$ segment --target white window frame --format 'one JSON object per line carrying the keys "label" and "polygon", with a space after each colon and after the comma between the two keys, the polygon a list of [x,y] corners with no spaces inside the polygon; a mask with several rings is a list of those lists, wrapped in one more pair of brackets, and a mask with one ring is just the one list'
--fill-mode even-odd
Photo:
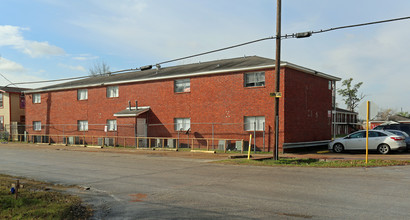
{"label": "white window frame", "polygon": [[190,118],[174,118],[174,127],[175,131],[186,131],[190,129],[191,125]]}
{"label": "white window frame", "polygon": [[174,81],[174,92],[177,93],[187,93],[191,91],[190,88],[190,80],[189,78],[187,79],[179,79]]}
{"label": "white window frame", "polygon": [[117,120],[113,119],[115,120],[107,120],[107,130],[110,131],[117,131]]}
{"label": "white window frame", "polygon": [[41,94],[39,93],[35,93],[37,94],[33,94],[33,103],[36,104],[41,103]]}
{"label": "white window frame", "polygon": [[[247,131],[263,131],[264,129],[265,120],[265,116],[245,116],[244,119],[244,130]],[[255,124],[256,122],[256,126],[255,128]]]}
{"label": "white window frame", "polygon": [[119,97],[119,86],[108,86],[107,89],[106,94],[107,92],[106,96],[107,94],[107,98],[112,98]]}
{"label": "white window frame", "polygon": [[88,121],[86,120],[79,120],[77,121],[78,131],[88,131]]}
{"label": "white window frame", "polygon": [[244,86],[247,87],[260,87],[265,86],[265,72],[261,71],[263,72],[255,72],[245,73],[244,76]]}
{"label": "white window frame", "polygon": [[41,131],[41,121],[33,121],[33,130],[36,131]]}
{"label": "white window frame", "polygon": [[0,131],[3,131],[5,127],[4,124],[4,116],[0,116]]}
{"label": "white window frame", "polygon": [[88,89],[78,89],[77,92],[77,100],[88,100]]}
{"label": "white window frame", "polygon": [[0,108],[3,108],[4,106],[4,97],[3,92],[0,92]]}

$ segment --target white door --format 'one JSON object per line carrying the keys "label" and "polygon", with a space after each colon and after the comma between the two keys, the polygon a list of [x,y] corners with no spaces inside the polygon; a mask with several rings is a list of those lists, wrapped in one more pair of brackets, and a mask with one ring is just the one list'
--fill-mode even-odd
{"label": "white door", "polygon": [[[137,118],[137,137],[147,137],[147,128],[146,119],[144,118]],[[147,144],[147,139],[139,139],[139,147],[148,147]]]}

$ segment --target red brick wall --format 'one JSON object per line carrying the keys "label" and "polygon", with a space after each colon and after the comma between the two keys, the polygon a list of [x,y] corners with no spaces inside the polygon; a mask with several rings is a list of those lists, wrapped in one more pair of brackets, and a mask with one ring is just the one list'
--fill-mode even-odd
{"label": "red brick wall", "polygon": [[[40,121],[44,124],[72,124],[64,127],[55,126],[40,132],[31,131],[32,134],[47,132],[51,134],[63,131],[72,134],[101,135],[107,119],[117,119],[118,131],[111,134],[121,136],[134,136],[134,130],[130,127],[120,130],[123,124],[132,124],[136,120],[131,118],[117,118],[112,115],[127,108],[129,100],[134,107],[137,99],[139,106],[151,106],[151,111],[141,117],[147,117],[148,129],[148,137],[175,137],[179,134],[174,129],[174,118],[191,118],[191,129],[190,138],[212,138],[212,126],[214,131],[214,138],[227,138],[248,140],[251,133],[244,130],[244,116],[265,116],[266,131],[265,136],[265,150],[272,151],[274,143],[274,105],[275,99],[269,95],[275,89],[274,70],[270,69],[265,72],[265,87],[244,88],[244,72],[192,77],[190,93],[174,93],[174,79],[168,80],[145,82],[119,85],[119,98],[106,98],[106,87],[88,88],[88,100],[77,101],[77,90],[56,91],[49,93],[42,93],[41,104],[32,104],[32,94],[27,97],[26,119],[27,125],[32,125],[33,121]],[[330,138],[330,126],[327,119],[327,110],[331,109],[331,93],[327,86],[328,80],[313,76],[290,69],[281,69],[281,90],[285,96],[281,99],[281,119],[287,118],[280,121],[280,147],[282,142],[309,141]],[[77,120],[88,120],[89,126],[89,132],[77,132]],[[256,144],[261,150],[263,146],[262,132],[257,132]],[[180,133],[180,137],[187,137],[186,133]],[[286,100],[286,105],[282,102]]]}
{"label": "red brick wall", "polygon": [[329,88],[329,80],[316,76],[302,73],[292,69],[286,69],[285,78],[285,91],[284,95],[285,107],[281,109],[284,113],[284,128],[286,132],[284,136],[284,142],[287,143],[328,140],[331,138],[331,118],[328,113],[332,110],[332,92]]}

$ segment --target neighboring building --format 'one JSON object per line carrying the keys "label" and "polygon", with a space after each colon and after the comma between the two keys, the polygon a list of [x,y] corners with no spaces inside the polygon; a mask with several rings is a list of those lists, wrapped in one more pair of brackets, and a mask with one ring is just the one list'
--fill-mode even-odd
{"label": "neighboring building", "polygon": [[[373,120],[369,121],[369,127],[372,129],[379,125],[399,124],[410,124],[410,118],[405,117],[397,115],[391,115],[386,118],[384,118],[388,120],[384,120],[380,118],[377,118]],[[363,127],[365,127],[365,122]]]}
{"label": "neighboring building", "polygon": [[358,113],[344,109],[338,108],[337,107],[335,112],[335,110],[333,110],[334,126],[335,135],[345,135],[358,130],[360,129],[360,125],[358,121]]}
{"label": "neighboring building", "polygon": [[[21,92],[28,89],[23,88],[9,87],[0,87],[0,132],[4,134],[5,133],[9,134],[11,129],[11,125],[14,124],[17,126],[20,124],[25,124],[25,99],[24,94]],[[17,127],[14,128],[17,129]]]}
{"label": "neighboring building", "polygon": [[[256,147],[262,150],[272,151],[275,141],[274,128],[275,122],[274,105],[276,99],[270,95],[275,91],[275,60],[254,56],[167,67],[94,77],[42,88],[26,92],[27,99],[26,118],[27,131],[31,134],[57,134],[86,136],[144,137],[163,137],[174,138],[179,137],[200,139],[205,138],[224,138],[249,140],[249,134],[256,135]],[[281,91],[279,121],[279,148],[286,144],[323,141],[331,138],[332,84],[340,78],[329,75],[287,62],[281,62]]]}

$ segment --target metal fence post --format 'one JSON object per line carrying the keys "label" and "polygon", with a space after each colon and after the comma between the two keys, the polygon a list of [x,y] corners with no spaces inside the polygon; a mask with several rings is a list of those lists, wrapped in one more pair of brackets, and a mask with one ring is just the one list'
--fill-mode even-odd
{"label": "metal fence post", "polygon": [[254,153],[256,153],[256,119],[254,122],[254,136],[253,134],[254,138],[253,140],[254,142]]}
{"label": "metal fence post", "polygon": [[214,146],[214,124],[212,121],[212,140],[211,144],[213,151],[215,149]]}
{"label": "metal fence post", "polygon": [[265,153],[265,130],[266,132],[265,126],[265,122],[263,122],[263,150]]}

